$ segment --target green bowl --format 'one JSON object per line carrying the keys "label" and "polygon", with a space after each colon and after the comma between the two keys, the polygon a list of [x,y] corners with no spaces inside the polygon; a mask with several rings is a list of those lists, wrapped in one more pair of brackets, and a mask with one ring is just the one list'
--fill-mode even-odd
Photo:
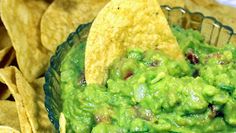
{"label": "green bowl", "polygon": [[[71,33],[66,41],[58,47],[55,53],[51,58],[50,65],[45,75],[46,82],[44,86],[45,95],[45,105],[48,112],[49,119],[54,125],[57,131],[59,132],[59,120],[60,112],[62,112],[62,104],[63,102],[61,98],[60,81],[60,69],[61,63],[68,52],[72,49],[77,45],[86,45],[87,37],[92,23],[88,23],[79,26],[75,32]],[[223,44],[232,43],[236,44],[236,35],[231,27],[224,25],[212,17],[205,16],[201,13],[197,12],[193,13],[185,9],[178,7],[171,8],[168,6],[162,6],[162,9],[166,16],[170,25],[178,25],[186,29],[194,29],[200,31],[203,36],[205,37],[205,41],[210,44],[219,47]],[[82,50],[77,53],[82,55],[86,51]],[[83,76],[85,75],[80,75]]]}

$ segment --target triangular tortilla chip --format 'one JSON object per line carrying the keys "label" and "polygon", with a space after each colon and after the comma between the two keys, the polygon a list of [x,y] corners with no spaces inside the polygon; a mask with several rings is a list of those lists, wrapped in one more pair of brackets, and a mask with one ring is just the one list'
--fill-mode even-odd
{"label": "triangular tortilla chip", "polygon": [[55,0],[49,7],[45,13],[42,18],[41,25],[41,37],[42,43],[48,50],[55,51],[56,47],[59,45],[64,41],[65,41],[69,34],[75,30],[78,26],[80,24],[86,23],[92,21],[101,9],[109,0]]}
{"label": "triangular tortilla chip", "polygon": [[[13,101],[4,100],[0,100],[0,125],[9,126],[15,129],[20,130],[20,125],[18,116],[15,102]],[[1,133],[1,129],[0,131]]]}
{"label": "triangular tortilla chip", "polygon": [[40,32],[40,24],[41,18],[44,12],[47,8],[49,4],[42,0],[1,0],[1,17],[4,24],[12,41],[12,44],[16,52],[16,56],[19,67],[25,77],[30,82],[38,77],[44,73],[47,67],[51,53],[47,49],[43,47],[41,43]]}
{"label": "triangular tortilla chip", "polygon": [[[45,108],[44,103],[44,96],[45,98],[44,92],[42,87],[44,80],[42,79],[38,81],[35,81],[31,86],[26,80],[18,69],[14,67],[6,67],[8,68],[0,69],[0,76],[5,82],[8,86],[16,102],[19,118],[21,125],[21,131],[24,132],[35,132],[33,133],[41,132],[48,133],[54,132],[54,128],[48,118],[48,114]],[[39,83],[41,85],[36,85]]]}
{"label": "triangular tortilla chip", "polygon": [[172,57],[178,59],[182,58],[182,54],[176,39],[172,33],[172,32],[157,0],[112,0],[102,9],[94,21],[90,30],[89,34],[86,48],[85,63],[85,74],[86,80],[88,84],[95,83],[103,83],[106,77],[107,67],[112,63],[114,59],[120,57],[125,53],[128,48],[140,48],[144,50],[151,49],[157,49],[161,50]]}
{"label": "triangular tortilla chip", "polygon": [[0,77],[3,81],[8,87],[15,100],[18,114],[19,120],[21,124],[20,125],[21,131],[24,132],[31,133],[32,131],[32,129],[28,119],[26,115],[26,109],[24,107],[22,99],[22,95],[21,97],[16,86],[16,80],[14,74],[15,76],[15,71],[13,67],[8,67],[10,68],[0,69]]}

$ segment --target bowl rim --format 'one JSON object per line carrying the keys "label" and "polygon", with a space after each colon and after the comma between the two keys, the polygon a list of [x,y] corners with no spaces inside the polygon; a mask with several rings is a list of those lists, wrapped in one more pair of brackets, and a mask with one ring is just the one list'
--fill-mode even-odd
{"label": "bowl rim", "polygon": [[[44,105],[48,113],[48,117],[51,122],[54,126],[57,132],[61,132],[59,130],[59,118],[57,119],[54,117],[56,116],[51,104],[52,104],[50,100],[53,96],[50,88],[51,88],[50,84],[53,84],[54,81],[53,80],[51,77],[52,75],[55,76],[54,73],[56,73],[56,74],[60,72],[57,68],[61,66],[55,66],[55,62],[60,62],[64,59],[61,60],[62,57],[61,52],[65,50],[67,50],[71,48],[76,44],[72,43],[74,42],[73,38],[76,37],[74,36],[81,37],[79,33],[84,30],[88,27],[91,26],[92,22],[87,22],[89,23],[81,24],[76,28],[76,30],[70,33],[66,40],[57,47],[55,52],[54,53],[51,57],[49,62],[49,66],[44,76],[45,80],[43,87],[45,95],[45,98]],[[60,99],[56,99],[61,101],[61,96]],[[66,46],[67,48],[67,49],[65,48]],[[61,81],[56,81],[59,82]],[[59,113],[61,113],[60,111]]]}
{"label": "bowl rim", "polygon": [[[202,25],[203,20],[208,19],[209,19],[214,22],[213,24],[214,26],[218,26],[223,28],[227,30],[229,35],[230,35],[230,37],[227,42],[228,43],[229,43],[232,37],[235,36],[236,36],[236,31],[235,31],[236,29],[233,29],[232,26],[227,25],[220,21],[216,18],[213,16],[204,15],[202,12],[193,12],[186,8],[185,8],[178,6],[172,7],[168,5],[161,5],[161,8],[167,10],[167,11],[176,10],[180,10],[183,14],[187,13],[191,15],[199,15],[203,18],[201,22]],[[201,29],[200,30],[201,32]]]}
{"label": "bowl rim", "polygon": [[[45,77],[45,82],[43,86],[45,97],[44,105],[48,113],[48,117],[51,122],[54,126],[57,132],[61,132],[59,130],[60,125],[59,124],[59,120],[60,119],[56,120],[55,115],[51,107],[51,105],[49,101],[50,97],[52,96],[48,90],[48,86],[51,82],[50,75],[51,77],[51,70],[54,69],[54,62],[58,56],[61,51],[63,50],[62,47],[70,44],[65,43],[71,41],[74,35],[78,34],[81,31],[86,27],[92,24],[93,20],[89,22],[82,24],[80,24],[74,31],[70,33],[65,41],[59,45],[58,45],[56,50],[52,56],[50,58],[49,65],[46,72],[45,71],[44,79]],[[177,9],[177,10],[181,10],[182,13],[188,13],[191,15],[195,15],[195,14],[199,15],[205,19],[210,19],[216,24],[225,28],[228,32],[230,36],[229,41],[228,39],[228,43],[233,35],[235,35],[236,37],[236,34],[231,26],[227,25],[225,25],[214,17],[210,16],[205,16],[203,13],[199,12],[192,12],[188,9],[181,7],[177,6],[175,7],[171,7],[168,5],[161,5],[162,11],[163,9],[163,8],[169,11]]]}

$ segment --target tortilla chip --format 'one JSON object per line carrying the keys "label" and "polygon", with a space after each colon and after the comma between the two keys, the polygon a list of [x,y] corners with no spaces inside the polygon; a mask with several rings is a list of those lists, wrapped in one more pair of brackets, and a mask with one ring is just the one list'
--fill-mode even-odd
{"label": "tortilla chip", "polygon": [[95,83],[99,84],[103,83],[106,76],[106,71],[107,67],[111,64],[114,59],[119,57],[123,55],[128,48],[140,48],[144,50],[151,49],[159,49],[174,58],[179,59],[183,57],[175,37],[172,32],[164,15],[159,5],[156,0],[113,0],[105,6],[98,15],[94,21],[90,30],[86,47],[85,60],[85,74],[86,80],[88,84]]}
{"label": "tortilla chip", "polygon": [[235,46],[236,44],[236,34],[235,34],[231,37],[230,42],[233,43]]}
{"label": "tortilla chip", "polygon": [[196,4],[199,5],[206,6],[211,4],[216,3],[216,0],[187,0],[189,1],[185,1],[185,3],[191,2]]}
{"label": "tortilla chip", "polygon": [[161,4],[159,5],[167,5],[171,7],[184,7],[185,3],[184,5],[184,0],[159,0],[157,1]]}
{"label": "tortilla chip", "polygon": [[[45,95],[44,91],[43,86],[45,82],[45,81],[44,77],[42,77],[37,79],[31,83],[32,88],[35,90],[37,96],[35,102],[36,100],[37,108],[39,109],[34,111],[38,113],[36,114],[38,115],[34,116],[35,121],[36,119],[39,124],[40,122],[40,128],[36,131],[39,132],[47,132],[51,133],[49,132],[54,132],[54,127],[51,122],[50,122],[48,117],[48,113],[45,107]],[[21,89],[25,88],[24,87],[24,84],[22,84]]]}
{"label": "tortilla chip", "polygon": [[40,77],[42,78],[39,78],[35,80],[31,83],[31,86],[36,90],[43,90],[43,86],[45,82],[44,77]]}
{"label": "tortilla chip", "polygon": [[18,131],[10,127],[6,126],[0,126],[0,129],[1,133],[20,133],[20,131]]}
{"label": "tortilla chip", "polygon": [[21,124],[20,125],[21,131],[24,132],[32,132],[32,129],[28,119],[26,115],[26,110],[23,105],[22,97],[20,96],[18,91],[17,90],[16,84],[15,82],[14,69],[13,67],[9,67],[11,68],[0,69],[0,77],[7,85],[15,100],[18,113],[19,120]]}
{"label": "tortilla chip", "polygon": [[102,7],[110,0],[59,0],[55,0],[50,6],[43,16],[41,23],[41,39],[43,44],[48,50],[55,51],[56,47],[62,43],[68,37],[69,33],[73,32],[78,26],[80,24],[86,23],[93,20]]}
{"label": "tortilla chip", "polygon": [[[0,69],[0,76],[5,82],[8,86],[15,99],[17,107],[20,123],[25,123],[20,125],[21,127],[21,131],[24,132],[52,132],[55,130],[54,129],[50,121],[49,121],[47,112],[44,105],[44,95],[43,88],[41,88],[43,83],[43,80],[35,82],[34,81],[32,87],[26,80],[17,68],[13,67],[6,67],[8,68]],[[36,83],[40,83],[42,85],[36,85]],[[37,88],[32,88],[35,87]]]}
{"label": "tortilla chip", "polygon": [[0,100],[0,125],[9,126],[15,129],[20,130],[20,125],[18,116],[15,102],[11,101],[4,100]]}
{"label": "tortilla chip", "polygon": [[59,121],[60,129],[60,133],[66,133],[66,121],[65,117],[63,113],[62,114],[61,112]]}
{"label": "tortilla chip", "polygon": [[43,74],[47,68],[48,61],[49,63],[50,52],[45,49],[41,44],[40,33],[40,23],[41,17],[48,6],[47,2],[40,0],[1,0],[1,14],[2,20],[5,26],[12,41],[13,46],[16,52],[16,56],[19,67],[23,74],[27,79],[27,80],[31,81]]}

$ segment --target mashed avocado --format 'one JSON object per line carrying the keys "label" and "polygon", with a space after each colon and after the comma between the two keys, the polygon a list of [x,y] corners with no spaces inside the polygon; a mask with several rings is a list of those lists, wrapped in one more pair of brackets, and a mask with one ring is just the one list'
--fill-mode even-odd
{"label": "mashed avocado", "polygon": [[227,45],[222,48],[215,48],[204,43],[204,39],[199,32],[191,30],[184,30],[178,27],[174,27],[173,31],[187,60],[173,60],[163,53],[157,50],[142,51],[138,49],[129,49],[124,57],[115,60],[109,69],[109,74],[106,85],[104,86],[94,84],[86,86],[84,77],[79,76],[83,74],[83,60],[79,60],[78,56],[82,56],[78,52],[85,47],[78,45],[70,51],[61,66],[61,82],[63,105],[63,111],[67,120],[67,132],[71,132],[84,133],[88,132],[97,133],[108,133],[147,132],[154,133],[158,132],[163,133],[200,133],[204,132],[215,133],[225,133],[236,132],[236,93],[235,89],[236,85],[236,48],[231,45]]}

